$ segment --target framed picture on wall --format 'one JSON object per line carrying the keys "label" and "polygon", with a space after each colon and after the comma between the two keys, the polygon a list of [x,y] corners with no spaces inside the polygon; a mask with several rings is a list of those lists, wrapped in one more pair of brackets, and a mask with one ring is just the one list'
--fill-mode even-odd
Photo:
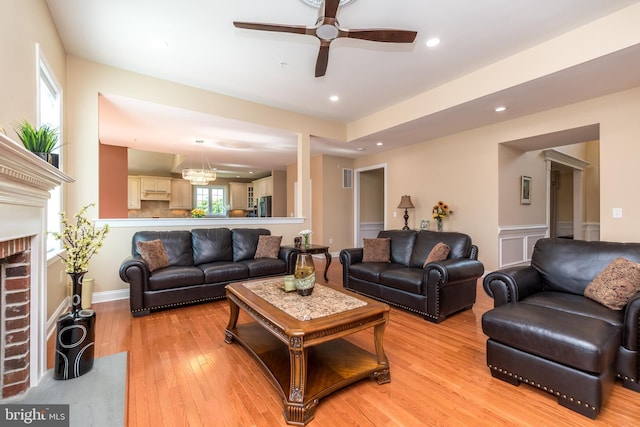
{"label": "framed picture on wall", "polygon": [[531,177],[522,175],[521,178],[521,199],[520,203],[523,205],[527,205],[531,204]]}

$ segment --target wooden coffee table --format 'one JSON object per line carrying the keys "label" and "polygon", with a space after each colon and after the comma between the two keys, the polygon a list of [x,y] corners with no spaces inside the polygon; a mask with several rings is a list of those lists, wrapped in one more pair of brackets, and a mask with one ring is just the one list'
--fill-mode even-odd
{"label": "wooden coffee table", "polygon": [[[241,344],[257,359],[267,376],[283,399],[285,420],[288,424],[304,425],[313,419],[319,399],[349,384],[370,376],[376,379],[379,384],[390,382],[389,364],[383,348],[383,334],[388,321],[389,306],[364,297],[316,284],[312,295],[303,297],[294,293],[285,293],[280,287],[283,283],[283,277],[230,284],[225,288],[230,305],[230,318],[225,334],[225,342],[230,344],[235,339]],[[349,342],[343,337],[373,327],[374,331],[375,354]],[[239,309],[249,314],[254,321],[238,324]]]}

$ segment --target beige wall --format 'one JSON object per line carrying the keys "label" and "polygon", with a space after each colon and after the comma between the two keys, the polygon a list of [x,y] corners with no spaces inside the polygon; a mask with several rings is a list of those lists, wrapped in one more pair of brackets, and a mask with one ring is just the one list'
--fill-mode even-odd
{"label": "beige wall", "polygon": [[[19,142],[13,128],[15,123],[24,120],[37,125],[36,68],[36,44],[40,45],[41,52],[63,90],[63,102],[65,101],[66,73],[65,52],[44,0],[2,0],[1,13],[4,19],[0,28],[0,49],[3,59],[0,69],[0,100],[0,125],[4,127],[10,139]],[[60,274],[64,269],[56,256],[50,261],[47,271],[47,316],[51,317],[66,296],[65,274]],[[62,142],[67,142],[64,123],[68,123],[69,120],[65,110],[63,116]],[[69,146],[63,146],[64,154],[68,153]],[[63,163],[68,164],[65,160],[63,155]]]}
{"label": "beige wall", "polygon": [[[504,210],[506,217],[512,224],[544,223],[545,219],[534,203],[531,213],[519,204],[519,182],[515,180],[504,186],[501,181],[502,143],[598,123],[600,127],[599,159],[600,193],[599,211],[601,239],[616,241],[640,241],[640,229],[636,225],[640,219],[640,200],[629,196],[630,183],[640,180],[640,171],[636,164],[640,154],[640,120],[636,120],[640,107],[640,87],[630,90],[460,133],[360,159],[355,162],[356,168],[377,164],[387,164],[388,182],[387,228],[401,228],[404,223],[400,215],[393,219],[392,214],[402,194],[410,194],[416,207],[408,225],[414,228],[420,225],[414,220],[428,215],[433,204],[439,200],[446,201],[456,213],[445,221],[445,230],[456,230],[470,234],[480,249],[480,258],[489,272],[498,267],[498,226],[505,223],[498,219],[504,203],[508,205]],[[534,200],[544,196],[539,194],[542,169],[529,172],[534,179]],[[611,219],[612,207],[623,207],[623,219]],[[509,214],[511,208],[519,212],[522,218]]]}

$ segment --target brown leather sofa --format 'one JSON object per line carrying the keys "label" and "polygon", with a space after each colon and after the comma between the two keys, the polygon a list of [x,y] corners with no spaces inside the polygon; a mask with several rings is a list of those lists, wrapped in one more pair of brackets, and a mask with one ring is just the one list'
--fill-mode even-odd
{"label": "brown leather sofa", "polygon": [[[471,308],[476,300],[477,279],[482,276],[484,269],[483,264],[477,260],[478,248],[472,244],[471,237],[463,233],[404,230],[384,230],[378,233],[378,238],[390,238],[390,262],[363,262],[363,248],[344,249],[340,253],[340,261],[343,266],[343,287],[420,315],[430,322],[440,323],[448,316],[456,312]],[[424,264],[430,252],[440,242],[447,244],[451,250],[446,260]]]}
{"label": "brown leather sofa", "polygon": [[508,268],[488,274],[483,281],[484,290],[494,299],[494,308],[483,315],[482,328],[487,337],[487,363],[493,376],[515,385],[523,382],[548,392],[557,397],[559,404],[594,419],[605,402],[617,376],[625,387],[640,392],[638,347],[640,340],[640,293],[633,296],[622,310],[615,310],[584,296],[585,288],[614,260],[621,257],[636,263],[640,262],[640,243],[589,242],[564,239],[541,239],[535,245],[530,266]]}
{"label": "brown leather sofa", "polygon": [[[134,317],[148,315],[151,310],[173,307],[192,303],[225,298],[225,285],[231,282],[276,275],[293,274],[297,250],[290,248],[280,248],[277,259],[267,258],[254,259],[260,235],[271,235],[268,229],[242,229],[212,228],[187,231],[141,231],[134,234],[132,241],[132,255],[123,261],[119,270],[121,279],[130,284],[130,308]],[[150,241],[160,239],[169,259],[169,266],[151,272],[138,250],[137,241]]]}

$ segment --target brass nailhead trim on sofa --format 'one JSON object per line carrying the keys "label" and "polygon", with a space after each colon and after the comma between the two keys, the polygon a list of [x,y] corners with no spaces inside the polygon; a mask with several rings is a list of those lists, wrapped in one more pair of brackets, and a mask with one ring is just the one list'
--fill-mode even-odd
{"label": "brass nailhead trim on sofa", "polygon": [[220,296],[222,297],[217,297],[205,298],[194,300],[177,303],[168,304],[156,306],[137,309],[132,310],[131,313],[135,312],[146,311],[156,309],[168,308],[173,307],[177,307],[189,304],[210,301],[217,300],[226,298],[226,296]]}

